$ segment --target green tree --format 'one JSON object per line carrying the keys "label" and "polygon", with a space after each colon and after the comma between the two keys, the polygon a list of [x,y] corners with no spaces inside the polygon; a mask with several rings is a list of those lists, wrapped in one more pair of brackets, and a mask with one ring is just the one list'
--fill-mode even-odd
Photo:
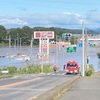
{"label": "green tree", "polygon": [[31,38],[31,37],[33,34],[33,29],[27,26],[23,26],[25,27],[22,27],[22,34],[21,34],[23,37],[25,43],[26,41],[26,44],[30,44]]}
{"label": "green tree", "polygon": [[0,26],[0,42],[4,41],[5,38],[6,40],[7,32],[7,31],[5,27],[1,25]]}

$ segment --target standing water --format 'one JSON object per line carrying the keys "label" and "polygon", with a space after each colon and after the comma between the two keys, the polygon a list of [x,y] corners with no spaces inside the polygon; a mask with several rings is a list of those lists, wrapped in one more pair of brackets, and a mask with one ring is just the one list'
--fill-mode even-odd
{"label": "standing water", "polygon": [[[37,59],[37,55],[39,51],[39,48],[37,47],[33,47],[32,50],[33,51],[31,51],[29,47],[15,48],[10,48],[10,52],[8,47],[3,47],[5,48],[0,48],[0,68],[11,66],[16,66],[18,68],[26,67],[27,65],[31,63],[34,64],[41,64],[43,61],[43,64],[56,64],[56,65],[61,67],[62,68],[64,67],[62,66],[70,60],[74,60],[78,62],[80,67],[82,67],[82,49],[81,47],[77,47],[77,52],[68,53],[64,50],[66,49],[60,48],[60,50],[57,49],[59,48],[51,48],[50,50],[50,54],[48,59],[44,58],[42,59],[44,60],[39,59],[41,60]],[[95,48],[91,48],[93,47],[89,48],[88,53],[88,54],[90,57],[89,65],[90,64],[92,64],[93,65],[95,70],[97,71],[100,70],[100,66],[99,61],[100,61],[97,56],[97,52],[99,52],[99,49]],[[30,57],[31,57],[30,61],[26,60],[16,60],[12,58],[7,58],[6,56],[10,55],[14,55],[18,54],[18,53],[26,55]],[[30,55],[31,53],[32,52],[32,55]]]}

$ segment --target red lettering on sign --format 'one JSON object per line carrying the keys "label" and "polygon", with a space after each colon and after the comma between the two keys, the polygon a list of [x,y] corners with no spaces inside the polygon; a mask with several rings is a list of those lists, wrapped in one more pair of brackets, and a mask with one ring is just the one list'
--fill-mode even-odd
{"label": "red lettering on sign", "polygon": [[36,38],[39,38],[40,37],[40,33],[37,32],[36,34]]}

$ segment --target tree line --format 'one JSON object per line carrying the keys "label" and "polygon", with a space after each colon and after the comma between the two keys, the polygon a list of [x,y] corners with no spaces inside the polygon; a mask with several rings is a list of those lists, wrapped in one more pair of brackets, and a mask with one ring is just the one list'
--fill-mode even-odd
{"label": "tree line", "polygon": [[[11,36],[11,41],[12,45],[16,42],[14,41],[19,41],[19,39],[21,39],[21,43],[24,45],[29,45],[32,37],[33,34],[34,36],[34,31],[54,31],[54,40],[56,40],[56,36],[62,37],[62,34],[65,33],[78,34],[82,34],[82,30],[80,29],[69,29],[54,27],[48,27],[50,28],[44,27],[37,27],[31,28],[28,26],[24,26],[21,28],[15,28],[7,29],[2,25],[0,25],[0,44],[5,43],[3,44],[7,44],[8,43],[9,35]],[[33,43],[34,45],[38,45],[39,41],[38,39],[35,39]],[[95,33],[97,32],[93,31],[89,30],[89,33]],[[74,41],[72,36],[72,43]]]}

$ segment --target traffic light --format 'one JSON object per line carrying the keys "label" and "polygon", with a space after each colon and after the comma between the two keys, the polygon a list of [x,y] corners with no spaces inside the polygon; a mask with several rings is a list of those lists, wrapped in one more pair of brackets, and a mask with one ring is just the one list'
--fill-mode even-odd
{"label": "traffic light", "polygon": [[66,37],[71,37],[73,35],[70,33],[66,33]]}

